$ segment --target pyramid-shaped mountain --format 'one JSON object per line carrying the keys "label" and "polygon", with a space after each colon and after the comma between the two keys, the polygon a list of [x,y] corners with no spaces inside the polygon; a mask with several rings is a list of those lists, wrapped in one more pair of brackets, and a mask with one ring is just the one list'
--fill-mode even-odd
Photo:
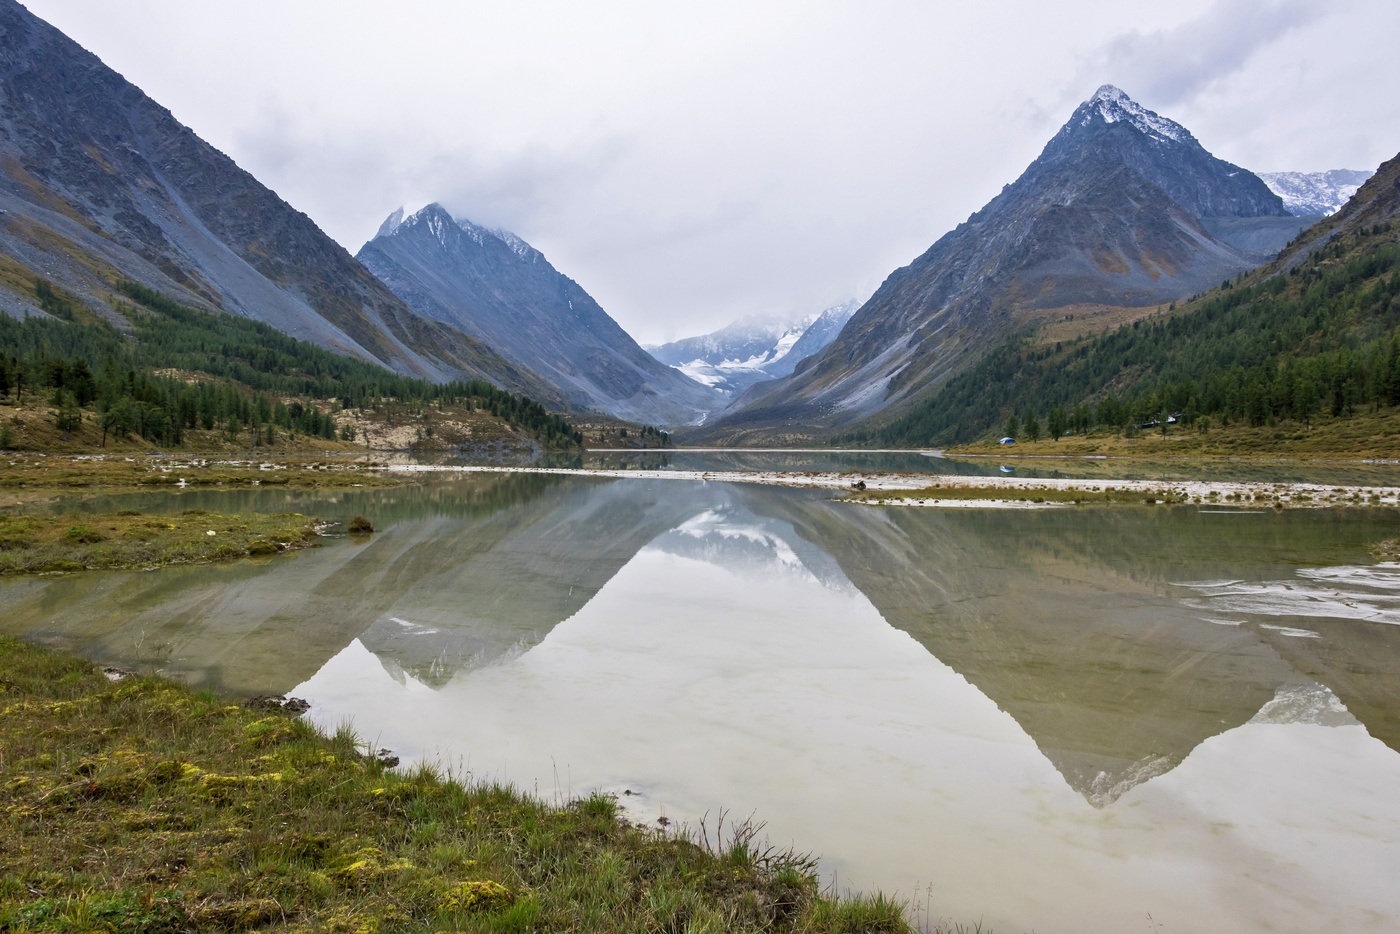
{"label": "pyramid-shaped mountain", "polygon": [[190,306],[256,318],[292,335],[408,374],[430,378],[483,377],[507,388],[546,398],[549,387],[459,330],[417,316],[314,224],[97,58],[13,0],[0,0],[0,263],[0,312],[35,313],[32,287],[38,276],[53,281],[105,317],[119,318],[115,281],[130,279]]}
{"label": "pyramid-shaped mountain", "polygon": [[419,314],[460,329],[485,342],[509,360],[539,375],[575,406],[641,422],[671,426],[695,423],[722,401],[718,395],[650,357],[576,282],[554,269],[541,253],[510,232],[489,229],[453,216],[436,202],[406,216],[401,208],[393,213],[356,255],[360,262]]}
{"label": "pyramid-shaped mountain", "polygon": [[1291,216],[1280,199],[1255,174],[1210,155],[1186,128],[1145,108],[1114,87],[1104,86],[1082,104],[1018,180],[906,267],[893,272],[826,350],[788,380],[756,386],[716,423],[735,437],[797,423],[820,430],[846,426],[924,395],[975,360],[998,339],[1052,315],[1120,321],[1124,312],[1179,300],[1268,260],[1312,219]]}

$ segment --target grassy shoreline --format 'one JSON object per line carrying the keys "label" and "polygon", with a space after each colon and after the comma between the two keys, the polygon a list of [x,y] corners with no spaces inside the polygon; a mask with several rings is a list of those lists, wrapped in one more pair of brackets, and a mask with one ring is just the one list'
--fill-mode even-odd
{"label": "grassy shoreline", "polygon": [[273,486],[295,488],[332,488],[390,486],[402,481],[377,469],[377,462],[357,458],[331,459],[303,456],[264,459],[206,455],[172,457],[164,455],[80,455],[0,454],[0,490],[8,494],[24,491],[71,490],[160,489]]}
{"label": "grassy shoreline", "polygon": [[614,801],[603,796],[552,804],[497,785],[457,783],[427,768],[394,771],[344,729],[329,737],[284,713],[252,709],[160,679],[134,676],[112,682],[92,664],[9,638],[0,643],[0,930],[217,931],[248,930],[369,932],[390,931],[910,931],[901,903],[876,895],[837,899],[819,892],[811,858],[765,846],[749,828],[718,844],[635,827],[620,819]]}
{"label": "grassy shoreline", "polygon": [[192,508],[173,515],[151,516],[130,509],[117,513],[40,516],[0,516],[0,575],[65,573],[89,570],[147,569],[164,566],[269,555],[312,547],[327,524],[297,513],[225,515]]}

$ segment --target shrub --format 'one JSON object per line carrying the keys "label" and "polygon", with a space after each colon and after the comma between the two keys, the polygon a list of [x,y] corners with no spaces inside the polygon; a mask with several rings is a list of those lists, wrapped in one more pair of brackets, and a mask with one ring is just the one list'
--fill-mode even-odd
{"label": "shrub", "polygon": [[99,531],[83,525],[74,525],[67,529],[63,536],[67,542],[75,544],[90,544],[104,541],[105,537]]}

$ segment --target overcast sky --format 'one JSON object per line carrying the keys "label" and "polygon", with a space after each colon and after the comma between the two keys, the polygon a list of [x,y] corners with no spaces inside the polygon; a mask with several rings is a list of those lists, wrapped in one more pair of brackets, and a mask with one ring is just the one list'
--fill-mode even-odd
{"label": "overcast sky", "polygon": [[517,232],[591,293],[639,342],[654,342],[705,332],[751,313],[811,313],[849,297],[862,298],[1018,176],[1077,105],[1103,83],[1117,84],[1142,104],[1185,124],[1212,153],[1256,171],[1373,168],[1400,151],[1400,3],[1395,0],[1071,0],[1011,2],[728,2],[678,3],[236,0],[24,0],[31,9],[92,51],[355,252],[395,206],[440,201],[459,216]]}

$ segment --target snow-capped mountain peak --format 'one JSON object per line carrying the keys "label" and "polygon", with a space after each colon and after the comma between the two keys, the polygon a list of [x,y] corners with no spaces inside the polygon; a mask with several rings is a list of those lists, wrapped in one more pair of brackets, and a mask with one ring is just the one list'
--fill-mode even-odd
{"label": "snow-capped mountain peak", "polygon": [[389,215],[379,227],[376,236],[388,236],[393,234],[406,222],[422,213],[428,207],[441,207],[433,203],[416,202],[403,204]]}
{"label": "snow-capped mountain peak", "polygon": [[501,228],[489,229],[490,234],[505,243],[521,258],[530,258],[538,252],[527,242],[512,232]]}
{"label": "snow-capped mountain peak", "polygon": [[405,208],[401,206],[388,215],[376,232],[376,237],[382,237],[392,235],[402,224],[405,214]]}
{"label": "snow-capped mountain peak", "polygon": [[1127,94],[1113,84],[1104,84],[1099,87],[1089,100],[1092,103],[1100,102],[1117,103],[1125,101],[1132,102]]}
{"label": "snow-capped mountain peak", "polygon": [[727,393],[736,393],[755,382],[787,376],[805,359],[820,351],[832,340],[859,306],[859,302],[851,300],[827,309],[819,314],[810,314],[797,319],[787,316],[766,316],[741,319],[715,332],[645,349],[659,360],[679,370],[694,381]]}
{"label": "snow-capped mountain peak", "polygon": [[1293,214],[1299,216],[1329,215],[1335,212],[1353,196],[1359,188],[1373,173],[1369,171],[1339,169],[1313,173],[1293,172],[1261,173],[1260,177],[1270,189],[1282,199],[1286,208]]}
{"label": "snow-capped mountain peak", "polygon": [[376,237],[384,237],[393,236],[420,223],[425,223],[438,239],[442,240],[446,223],[451,221],[450,216],[440,204],[433,202],[414,209],[406,205],[401,206],[388,215],[377,231]]}
{"label": "snow-capped mountain peak", "polygon": [[453,218],[453,223],[469,237],[473,241],[479,245],[484,245],[488,237],[494,237],[494,234],[488,229],[475,224],[470,221],[463,218]]}
{"label": "snow-capped mountain peak", "polygon": [[1127,122],[1146,135],[1160,141],[1180,142],[1193,139],[1189,131],[1179,124],[1161,116],[1139,104],[1114,85],[1106,84],[1098,89],[1092,97],[1081,106],[1079,125],[1084,126],[1097,119],[1109,124],[1120,122]]}
{"label": "snow-capped mountain peak", "polygon": [[426,223],[429,229],[444,247],[448,246],[447,233],[449,223],[457,227],[478,245],[484,245],[488,238],[499,240],[521,259],[533,261],[541,255],[529,243],[512,232],[504,229],[483,227],[463,217],[454,217],[439,203],[433,202],[413,210],[406,205],[398,208],[387,217],[376,233],[376,237],[393,236],[404,228],[420,222]]}
{"label": "snow-capped mountain peak", "polygon": [[615,322],[579,284],[553,268],[546,258],[517,235],[454,216],[442,205],[434,202],[410,214],[406,208],[396,209],[381,226],[381,233],[361,248],[356,259],[423,318],[434,320],[481,342],[553,396],[553,400],[579,410],[598,410],[629,421],[672,426],[697,422],[720,403],[714,394],[652,358]]}

